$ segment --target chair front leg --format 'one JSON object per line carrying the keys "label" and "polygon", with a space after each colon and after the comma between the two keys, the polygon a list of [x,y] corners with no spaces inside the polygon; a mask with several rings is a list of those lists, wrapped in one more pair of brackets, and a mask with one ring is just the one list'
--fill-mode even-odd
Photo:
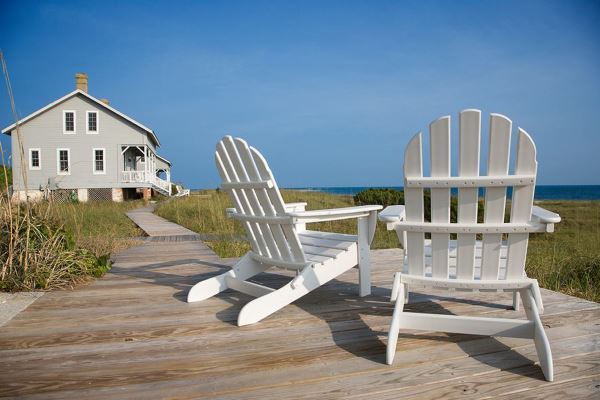
{"label": "chair front leg", "polygon": [[520,293],[527,318],[534,323],[533,339],[538,356],[541,369],[547,381],[552,382],[553,380],[553,362],[550,344],[540,317],[538,308],[534,296],[534,287],[520,290]]}
{"label": "chair front leg", "polygon": [[[399,332],[400,328],[400,319],[403,312],[404,304],[403,300],[405,295],[404,291],[405,289],[405,285],[399,282],[398,288],[398,292],[396,296],[397,300],[396,300],[390,328],[388,335],[388,340],[386,352],[386,364],[391,365],[395,356],[398,337]],[[397,274],[398,276],[401,274]]]}
{"label": "chair front leg", "polygon": [[373,211],[368,216],[358,218],[358,256],[359,278],[359,296],[363,297],[371,294],[371,289],[370,274],[371,270],[370,261],[370,245],[373,239],[375,231],[377,218],[377,212]]}

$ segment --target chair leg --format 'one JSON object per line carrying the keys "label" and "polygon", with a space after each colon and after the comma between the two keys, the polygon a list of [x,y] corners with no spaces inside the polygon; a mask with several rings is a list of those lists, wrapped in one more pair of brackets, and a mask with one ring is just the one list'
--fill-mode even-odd
{"label": "chair leg", "polygon": [[390,302],[392,302],[393,303],[397,301],[400,288],[401,284],[402,285],[400,281],[401,277],[401,273],[395,273],[394,276],[392,289],[391,294]]}
{"label": "chair leg", "polygon": [[400,317],[403,311],[404,305],[404,301],[402,301],[405,297],[405,285],[400,282],[398,289],[397,302],[396,300],[395,305],[389,332],[388,335],[388,340],[386,352],[386,364],[391,365],[394,359],[400,326]]}
{"label": "chair leg", "polygon": [[188,303],[201,301],[213,296],[229,288],[225,277],[231,277],[240,280],[245,280],[264,271],[270,267],[259,263],[247,254],[235,264],[230,271],[197,283],[192,287],[188,293],[187,300]]}
{"label": "chair leg", "polygon": [[371,294],[370,269],[370,255],[369,232],[369,220],[366,216],[358,219],[358,256],[359,278],[359,296],[363,297]]}
{"label": "chair leg", "polygon": [[532,288],[533,296],[535,300],[538,310],[538,311],[541,316],[544,312],[544,308],[540,289],[538,284],[536,280],[532,285]]}
{"label": "chair leg", "polygon": [[513,291],[513,308],[515,311],[519,311],[520,307],[519,292],[517,291]]}
{"label": "chair leg", "polygon": [[553,382],[553,363],[551,350],[549,341],[543,327],[533,293],[534,288],[528,288],[520,291],[527,318],[534,323],[534,337],[533,337],[541,368],[547,381]]}

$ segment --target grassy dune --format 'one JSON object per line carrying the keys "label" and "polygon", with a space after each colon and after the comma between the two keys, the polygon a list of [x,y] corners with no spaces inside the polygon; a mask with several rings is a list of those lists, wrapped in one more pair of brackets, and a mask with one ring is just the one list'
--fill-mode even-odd
{"label": "grassy dune", "polygon": [[139,202],[114,203],[108,202],[72,203],[56,204],[45,202],[30,204],[11,205],[4,197],[0,197],[0,290],[5,291],[70,288],[76,284],[104,274],[110,267],[108,255],[137,243],[133,237],[143,234],[125,215],[125,211],[140,206]]}
{"label": "grassy dune", "polygon": [[129,210],[140,207],[144,204],[141,200],[118,203],[107,201],[80,203],[69,203],[53,204],[43,203],[38,206],[54,220],[61,224],[73,237],[76,247],[88,250],[98,257],[111,254],[128,248],[137,243],[135,237],[143,236],[143,231],[136,226],[125,214]]}
{"label": "grassy dune", "polygon": [[545,201],[540,205],[561,215],[562,219],[560,224],[555,225],[555,233],[531,235],[527,261],[527,272],[529,276],[538,279],[541,285],[546,288],[595,301],[600,303],[600,201]]}
{"label": "grassy dune", "polygon": [[[528,276],[538,279],[541,285],[546,288],[595,301],[600,301],[600,201],[553,201],[543,203],[544,207],[561,214],[563,221],[557,225],[555,233],[531,235],[527,265]],[[160,204],[157,209],[157,214],[197,232],[215,235],[215,240],[208,241],[208,245],[222,257],[239,257],[249,250],[249,245],[244,239],[244,231],[239,223],[226,218],[224,209],[231,206],[226,193],[211,191],[205,191],[203,195],[177,199]],[[342,207],[354,205],[352,197],[326,194],[317,192],[282,191],[285,202],[307,201],[307,209],[316,209]],[[356,220],[344,220],[309,225],[309,229],[351,233],[356,233]],[[389,248],[399,246],[394,232],[388,232],[381,223],[377,228],[375,239],[372,248]]]}

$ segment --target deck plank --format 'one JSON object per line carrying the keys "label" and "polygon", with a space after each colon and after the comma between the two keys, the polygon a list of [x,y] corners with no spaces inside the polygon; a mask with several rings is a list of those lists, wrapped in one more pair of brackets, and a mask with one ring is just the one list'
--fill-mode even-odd
{"label": "deck plank", "polygon": [[[542,317],[550,339],[556,363],[555,383],[544,382],[531,340],[424,332],[401,331],[396,364],[388,367],[384,362],[386,337],[393,306],[388,302],[393,273],[399,268],[403,253],[396,249],[372,251],[373,295],[363,298],[356,296],[358,272],[355,268],[255,325],[236,327],[237,313],[250,297],[229,291],[199,303],[189,304],[184,301],[188,290],[197,281],[226,270],[235,260],[218,258],[201,240],[182,237],[183,233],[159,217],[142,215],[157,237],[178,236],[176,240],[149,241],[114,256],[114,268],[103,278],[74,290],[47,293],[0,329],[0,395],[28,398],[215,398],[394,398],[412,396],[422,398],[508,396],[514,391],[520,398],[571,392],[581,397],[598,395],[597,383],[600,372],[600,304],[544,290],[545,313]],[[523,317],[523,313],[509,310],[512,299],[509,294],[460,294],[458,302],[445,291],[412,294],[406,311],[462,314],[466,315]],[[287,282],[292,273],[278,270],[258,276],[253,280],[275,288]]]}

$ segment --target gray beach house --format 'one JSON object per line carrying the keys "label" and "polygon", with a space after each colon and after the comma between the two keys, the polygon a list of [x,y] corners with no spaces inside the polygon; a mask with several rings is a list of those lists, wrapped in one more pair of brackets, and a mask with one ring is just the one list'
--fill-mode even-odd
{"label": "gray beach house", "polygon": [[50,198],[59,199],[76,198],[80,201],[97,200],[110,200],[119,201],[141,197],[150,198],[153,191],[167,196],[171,195],[170,162],[156,153],[160,143],[154,131],[110,106],[108,100],[95,98],[88,93],[88,76],[79,72],[76,76],[76,90],[36,111],[19,121],[19,136],[15,124],[2,129],[3,133],[11,136],[13,179],[13,196],[15,200]]}

